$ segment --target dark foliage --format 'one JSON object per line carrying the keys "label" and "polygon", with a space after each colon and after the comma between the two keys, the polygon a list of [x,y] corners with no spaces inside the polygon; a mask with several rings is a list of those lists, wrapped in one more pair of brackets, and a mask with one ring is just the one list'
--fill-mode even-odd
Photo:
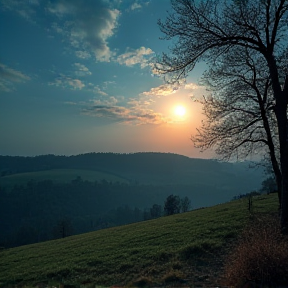
{"label": "dark foliage", "polygon": [[[57,238],[63,238],[73,234],[78,234],[110,227],[127,224],[160,217],[162,216],[162,207],[158,203],[163,203],[168,194],[180,188],[183,192],[191,190],[191,186],[177,186],[171,185],[163,186],[141,185],[132,185],[117,183],[110,183],[106,181],[94,182],[83,181],[80,176],[68,183],[55,183],[50,180],[35,182],[31,180],[25,185],[16,185],[11,189],[0,189],[0,245],[7,248],[22,245],[44,241]],[[177,213],[180,212],[180,201],[177,207]]]}
{"label": "dark foliage", "polygon": [[191,207],[191,203],[190,199],[186,196],[182,199],[181,200],[181,212],[187,212],[189,211]]}
{"label": "dark foliage", "polygon": [[175,214],[180,213],[181,207],[180,197],[179,196],[175,196],[172,194],[167,197],[167,198],[164,205],[164,214],[167,216]]}
{"label": "dark foliage", "polygon": [[157,204],[155,204],[150,208],[150,212],[151,218],[158,218],[162,216],[162,206]]}

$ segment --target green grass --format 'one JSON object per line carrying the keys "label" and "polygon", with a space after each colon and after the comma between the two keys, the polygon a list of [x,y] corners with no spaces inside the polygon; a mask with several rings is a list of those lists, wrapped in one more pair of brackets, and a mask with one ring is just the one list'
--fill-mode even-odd
{"label": "green grass", "polygon": [[[64,239],[51,241],[4,250],[0,254],[0,287],[19,284],[32,286],[38,283],[62,283],[94,287],[91,283],[99,285],[127,285],[131,283],[145,283],[150,281],[156,285],[161,283],[168,282],[176,278],[195,280],[202,277],[199,271],[212,264],[220,257],[226,249],[228,244],[232,242],[239,233],[249,218],[247,198],[236,201],[190,212],[114,228],[107,229],[70,237]],[[277,195],[255,197],[253,203],[254,213],[264,213],[277,211]]]}
{"label": "green grass", "polygon": [[48,170],[33,172],[21,173],[5,176],[0,178],[0,185],[5,187],[9,186],[10,187],[16,185],[14,184],[22,185],[26,184],[28,181],[33,180],[37,182],[45,180],[51,180],[55,182],[61,183],[65,183],[69,182],[73,180],[79,176],[84,180],[95,182],[93,181],[100,181],[104,179],[109,182],[115,182],[126,183],[130,182],[126,179],[112,174],[91,170],[69,169],[51,169],[53,170]]}

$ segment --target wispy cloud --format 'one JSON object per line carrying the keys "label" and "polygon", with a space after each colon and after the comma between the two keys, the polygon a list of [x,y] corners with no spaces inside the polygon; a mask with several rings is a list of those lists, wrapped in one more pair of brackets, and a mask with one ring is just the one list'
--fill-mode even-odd
{"label": "wispy cloud", "polygon": [[143,7],[148,5],[150,2],[151,1],[137,0],[131,4],[127,10],[128,12],[131,11],[139,10],[143,8]]}
{"label": "wispy cloud", "polygon": [[132,10],[141,9],[142,7],[139,3],[135,2],[131,5],[130,9]]}
{"label": "wispy cloud", "polygon": [[0,8],[7,10],[11,10],[14,11],[31,23],[35,23],[34,19],[35,17],[36,12],[35,7],[36,9],[39,5],[39,1],[37,0],[28,0],[30,1],[22,0],[2,0],[0,3]]}
{"label": "wispy cloud", "polygon": [[158,96],[167,96],[175,93],[178,89],[178,87],[168,84],[164,84],[157,87],[151,88],[150,91],[142,92],[143,95]]}
{"label": "wispy cloud", "polygon": [[190,98],[191,99],[195,101],[198,99],[202,98],[205,93],[206,95],[206,88],[197,84],[190,82],[191,83],[186,83],[183,88],[185,91],[189,93],[188,95]]}
{"label": "wispy cloud", "polygon": [[174,94],[178,91],[189,90],[187,91],[192,92],[197,89],[203,88],[203,87],[191,82],[189,83],[180,83],[179,85],[163,84],[157,87],[154,87],[152,88],[148,91],[142,92],[141,95],[144,95],[149,96],[147,95],[154,96],[167,96],[173,94]]}
{"label": "wispy cloud", "polygon": [[14,84],[18,82],[24,82],[30,80],[30,77],[26,75],[19,71],[13,69],[1,63],[0,64],[0,90],[7,92],[9,92],[15,90],[15,88]]}
{"label": "wispy cloud", "polygon": [[80,90],[85,87],[85,85],[82,81],[78,79],[74,79],[70,77],[64,75],[60,75],[60,76],[56,78],[54,82],[50,82],[49,85],[53,85],[58,87],[67,88],[75,90],[77,89]]}
{"label": "wispy cloud", "polygon": [[75,51],[75,52],[76,57],[83,59],[87,59],[91,58],[91,54],[89,52],[85,51],[77,50],[79,51]]}
{"label": "wispy cloud", "polygon": [[109,61],[114,54],[110,49],[107,41],[114,33],[114,31],[118,24],[118,18],[121,12],[117,9],[110,8],[107,1],[85,1],[85,6],[80,0],[61,0],[49,5],[48,10],[49,12],[57,17],[57,21],[54,23],[53,27],[56,32],[61,34],[72,46],[72,47],[77,49],[75,52],[76,56],[83,58],[89,57],[90,53],[94,54],[97,61]]}
{"label": "wispy cloud", "polygon": [[203,86],[200,86],[194,83],[191,82],[184,85],[184,87],[185,90],[193,90],[201,88]]}
{"label": "wispy cloud", "polygon": [[101,95],[103,96],[107,96],[108,94],[102,90],[99,86],[92,83],[89,83],[88,86],[88,90],[94,93],[95,94]]}
{"label": "wispy cloud", "polygon": [[119,97],[109,96],[111,97],[105,96],[92,100],[88,103],[84,104],[85,108],[81,109],[83,114],[99,118],[106,118],[111,120],[115,122],[121,122],[132,125],[146,125],[144,124],[156,125],[170,123],[172,119],[169,119],[162,114],[154,111],[149,107],[154,101],[147,96],[141,95],[135,98],[131,98],[125,101],[125,97],[117,96]]}
{"label": "wispy cloud", "polygon": [[90,75],[92,74],[86,66],[80,63],[74,63],[74,67],[76,68],[76,71],[74,72],[76,76],[80,77],[84,77],[85,76]]}
{"label": "wispy cloud", "polygon": [[116,122],[123,122],[129,124],[139,125],[148,124],[154,124],[160,125],[158,124],[168,123],[161,113],[157,113],[152,110],[147,109],[145,110],[135,109],[135,107],[114,106],[102,105],[93,105],[95,106],[88,107],[82,110],[84,114],[96,117],[102,117],[111,119]]}
{"label": "wispy cloud", "polygon": [[149,65],[149,62],[152,57],[152,56],[154,53],[150,48],[140,47],[139,49],[127,51],[127,52],[118,56],[116,60],[119,64],[129,66],[133,66],[137,64],[140,64],[140,67],[143,68]]}

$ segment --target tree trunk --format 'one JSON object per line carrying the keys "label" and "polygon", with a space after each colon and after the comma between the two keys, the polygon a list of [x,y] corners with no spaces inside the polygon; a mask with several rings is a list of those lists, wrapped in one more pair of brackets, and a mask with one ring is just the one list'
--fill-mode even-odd
{"label": "tree trunk", "polygon": [[282,194],[282,174],[277,160],[275,154],[274,145],[272,141],[272,148],[269,142],[268,140],[269,145],[270,155],[270,159],[272,164],[272,168],[276,179],[277,189],[278,195],[279,207],[281,210]]}
{"label": "tree trunk", "polygon": [[279,205],[279,209],[281,209],[281,202],[282,202],[281,198],[282,200],[281,196],[282,192],[281,194],[282,188],[282,175],[280,170],[278,168],[279,172],[275,172],[277,173],[273,172],[275,173],[277,189],[278,197]]}
{"label": "tree trunk", "polygon": [[[282,172],[282,182],[281,201],[281,230],[283,234],[288,234],[288,174],[287,169],[288,171],[287,167],[285,172]],[[288,163],[286,163],[286,168],[288,164]]]}
{"label": "tree trunk", "polygon": [[279,137],[280,151],[280,158],[282,178],[281,193],[281,229],[283,234],[288,234],[288,132],[287,109],[287,99],[285,99],[286,93],[282,91],[282,97],[277,98],[282,101],[278,101],[275,107],[275,113],[277,118],[278,126]]}
{"label": "tree trunk", "polygon": [[272,83],[272,87],[274,94],[274,98],[276,102],[274,109],[275,115],[277,120],[279,140],[280,150],[280,164],[282,177],[281,194],[281,230],[283,234],[288,234],[288,123],[287,116],[288,94],[288,73],[286,76],[284,81],[284,85],[281,87],[279,79],[279,75],[277,65],[274,57],[271,53],[270,55],[266,55],[267,62],[269,67]]}
{"label": "tree trunk", "polygon": [[263,125],[266,133],[268,146],[269,148],[270,159],[272,164],[272,167],[276,180],[278,195],[279,207],[281,210],[281,200],[282,180],[282,176],[278,161],[277,160],[275,152],[275,148],[273,140],[271,133],[271,129],[270,126],[263,103],[261,98],[260,97],[259,102],[260,108]]}
{"label": "tree trunk", "polygon": [[[281,203],[281,229],[283,234],[288,234],[288,137],[287,139],[288,134],[286,131],[286,139],[285,143],[282,144],[284,147],[281,152],[281,160],[282,180]],[[286,124],[286,125],[288,129],[288,125]],[[287,120],[286,118],[286,122],[287,124]]]}

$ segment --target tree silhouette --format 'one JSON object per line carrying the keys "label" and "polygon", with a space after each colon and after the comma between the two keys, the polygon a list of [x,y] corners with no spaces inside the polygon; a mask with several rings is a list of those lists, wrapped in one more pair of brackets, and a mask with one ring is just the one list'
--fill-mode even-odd
{"label": "tree silhouette", "polygon": [[66,217],[64,217],[58,221],[56,225],[53,229],[52,233],[53,233],[54,238],[64,238],[72,235],[73,229],[72,223],[70,219]]}
{"label": "tree silhouette", "polygon": [[162,213],[162,209],[161,205],[156,204],[152,204],[154,205],[150,208],[150,214],[152,218],[157,218],[161,217]]}
{"label": "tree silhouette", "polygon": [[190,200],[187,196],[182,199],[181,200],[181,212],[187,212],[189,211],[191,207],[191,202]]}
{"label": "tree silhouette", "polygon": [[172,194],[166,198],[164,205],[164,214],[167,216],[175,214],[180,213],[181,206],[180,205],[180,200],[179,196],[175,196]]}

